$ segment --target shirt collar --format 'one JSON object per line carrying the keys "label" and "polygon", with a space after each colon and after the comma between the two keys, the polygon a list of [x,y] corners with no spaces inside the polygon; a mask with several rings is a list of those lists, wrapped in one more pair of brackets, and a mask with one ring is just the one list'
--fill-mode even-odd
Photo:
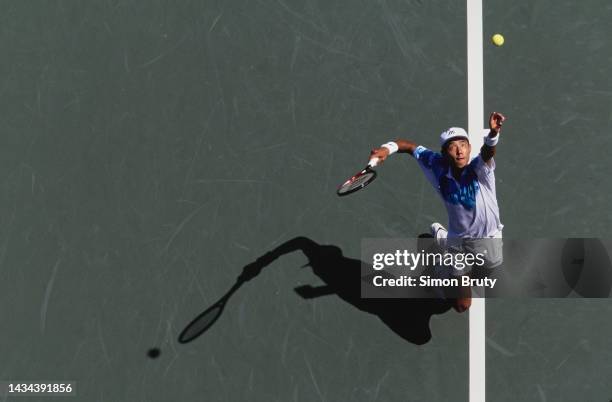
{"label": "shirt collar", "polygon": [[[455,178],[452,173],[452,167],[450,163],[448,163],[447,166],[446,174],[445,176],[450,179],[457,181]],[[460,180],[466,173],[466,169],[469,167],[469,163],[462,171],[460,176]]]}
{"label": "shirt collar", "polygon": [[449,178],[454,179],[454,178],[452,174],[452,169],[450,164],[448,164],[446,173],[446,177]]}

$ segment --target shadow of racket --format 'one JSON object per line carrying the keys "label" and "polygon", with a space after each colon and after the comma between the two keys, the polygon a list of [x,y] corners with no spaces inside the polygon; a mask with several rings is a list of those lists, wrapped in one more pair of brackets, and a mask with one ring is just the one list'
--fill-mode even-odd
{"label": "shadow of racket", "polygon": [[231,296],[242,284],[242,283],[238,281],[232,287],[221,299],[199,315],[190,323],[187,326],[181,333],[178,340],[182,344],[190,342],[208,330],[218,319],[221,315],[225,307],[227,301]]}
{"label": "shadow of racket", "polygon": [[258,275],[264,267],[276,258],[270,253],[268,253],[258,259],[254,262],[244,267],[243,271],[235,283],[224,296],[190,322],[180,334],[178,340],[182,344],[188,343],[195,339],[208,330],[219,318],[222,314],[226,304],[230,297],[246,282]]}

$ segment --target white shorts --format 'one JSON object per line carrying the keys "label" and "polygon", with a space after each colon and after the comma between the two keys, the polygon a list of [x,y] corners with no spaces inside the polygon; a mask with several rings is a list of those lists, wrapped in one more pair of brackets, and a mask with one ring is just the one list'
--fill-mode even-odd
{"label": "white shorts", "polygon": [[462,269],[451,269],[451,276],[460,276],[469,273],[474,266],[480,268],[491,269],[500,266],[503,262],[503,249],[502,232],[500,228],[494,235],[487,238],[447,238],[445,251],[450,253],[471,254],[478,257],[476,261],[483,261],[483,264],[476,263],[471,266],[467,266]]}

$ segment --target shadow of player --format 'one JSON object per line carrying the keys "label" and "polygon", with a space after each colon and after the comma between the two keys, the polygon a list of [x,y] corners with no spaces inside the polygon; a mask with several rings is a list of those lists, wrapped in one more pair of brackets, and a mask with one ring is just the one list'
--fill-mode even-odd
{"label": "shadow of player", "polygon": [[262,269],[281,256],[300,250],[308,259],[308,264],[314,273],[323,281],[325,285],[314,287],[307,285],[295,288],[296,293],[305,299],[310,299],[330,295],[335,295],[360,310],[377,316],[395,333],[409,342],[420,345],[428,342],[431,338],[429,322],[432,315],[447,312],[451,306],[448,302],[437,299],[361,299],[362,261],[345,257],[339,247],[331,245],[321,245],[305,237],[297,237],[286,242],[244,267],[242,272],[233,286],[219,301],[199,315],[184,329],[179,337],[179,343],[189,343],[210,328],[222,313],[224,305],[233,293],[243,284],[259,275]]}

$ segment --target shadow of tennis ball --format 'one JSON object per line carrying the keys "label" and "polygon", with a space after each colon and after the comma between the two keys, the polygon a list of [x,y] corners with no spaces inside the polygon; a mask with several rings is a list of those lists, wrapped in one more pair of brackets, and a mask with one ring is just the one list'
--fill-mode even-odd
{"label": "shadow of tennis ball", "polygon": [[161,353],[161,352],[159,348],[152,348],[147,351],[147,356],[152,359],[155,359],[159,357]]}
{"label": "shadow of tennis ball", "polygon": [[605,298],[609,297],[612,290],[612,264],[609,254],[601,240],[592,238],[586,239],[568,239],[563,247],[561,260],[563,275],[567,283],[575,292],[584,297],[595,298]]}

